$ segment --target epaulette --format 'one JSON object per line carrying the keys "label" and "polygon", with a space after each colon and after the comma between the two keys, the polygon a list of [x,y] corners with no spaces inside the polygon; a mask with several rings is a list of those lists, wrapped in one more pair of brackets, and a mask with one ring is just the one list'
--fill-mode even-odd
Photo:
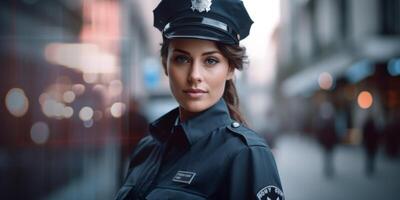
{"label": "epaulette", "polygon": [[267,147],[267,145],[263,138],[260,137],[257,133],[250,129],[246,127],[235,121],[228,125],[227,128],[228,130],[237,136],[239,136],[247,146],[262,146]]}

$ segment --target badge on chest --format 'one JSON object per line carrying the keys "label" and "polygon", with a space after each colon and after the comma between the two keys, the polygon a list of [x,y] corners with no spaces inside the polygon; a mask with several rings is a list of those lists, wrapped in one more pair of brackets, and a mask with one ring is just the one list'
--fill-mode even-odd
{"label": "badge on chest", "polygon": [[186,171],[178,171],[174,177],[173,177],[172,181],[177,182],[183,183],[190,184],[194,178],[196,174],[197,173]]}

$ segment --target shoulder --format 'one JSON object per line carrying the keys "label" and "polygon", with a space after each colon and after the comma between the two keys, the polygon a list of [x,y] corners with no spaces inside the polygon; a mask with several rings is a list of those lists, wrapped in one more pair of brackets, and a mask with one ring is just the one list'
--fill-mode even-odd
{"label": "shoulder", "polygon": [[134,148],[132,154],[136,154],[142,151],[149,150],[147,149],[152,149],[160,143],[151,135],[146,135],[148,136],[143,137],[137,144]]}
{"label": "shoulder", "polygon": [[[267,145],[262,137],[261,137],[254,131],[242,125],[237,126],[237,124],[226,128],[230,134],[238,138],[242,141],[243,145],[238,145],[229,162],[229,169],[227,170],[231,187],[231,196],[237,196],[241,199],[255,199],[254,196],[258,199],[284,199],[281,182],[273,153]],[[243,183],[249,186],[243,189]]]}
{"label": "shoulder", "polygon": [[134,148],[130,156],[130,168],[134,165],[138,163],[140,163],[145,160],[148,156],[153,150],[158,143],[151,135],[148,135],[140,140],[139,142]]}
{"label": "shoulder", "polygon": [[133,154],[134,153],[138,151],[142,151],[140,150],[148,148],[157,144],[157,141],[150,135],[143,137],[138,143],[135,147]]}
{"label": "shoulder", "polygon": [[248,147],[264,147],[268,149],[269,148],[266,143],[264,139],[256,132],[242,124],[238,122],[233,121],[232,123],[226,126],[226,129],[228,133],[235,137],[239,138],[242,142],[242,143]]}

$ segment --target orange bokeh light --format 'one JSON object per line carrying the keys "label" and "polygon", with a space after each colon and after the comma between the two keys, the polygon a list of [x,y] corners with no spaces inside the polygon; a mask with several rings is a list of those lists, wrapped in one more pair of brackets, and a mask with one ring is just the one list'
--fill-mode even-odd
{"label": "orange bokeh light", "polygon": [[358,100],[358,104],[362,109],[366,109],[370,108],[373,103],[373,97],[371,93],[367,91],[363,91],[358,95],[357,102]]}

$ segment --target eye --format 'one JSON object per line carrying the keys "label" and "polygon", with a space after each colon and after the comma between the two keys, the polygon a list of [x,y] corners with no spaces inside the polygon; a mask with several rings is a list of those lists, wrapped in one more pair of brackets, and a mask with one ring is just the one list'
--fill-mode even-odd
{"label": "eye", "polygon": [[175,55],[174,61],[175,63],[182,64],[188,63],[190,62],[190,58],[188,56],[182,55],[177,55],[176,57]]}
{"label": "eye", "polygon": [[210,57],[206,59],[206,64],[209,65],[214,65],[220,62],[219,61],[217,58]]}

